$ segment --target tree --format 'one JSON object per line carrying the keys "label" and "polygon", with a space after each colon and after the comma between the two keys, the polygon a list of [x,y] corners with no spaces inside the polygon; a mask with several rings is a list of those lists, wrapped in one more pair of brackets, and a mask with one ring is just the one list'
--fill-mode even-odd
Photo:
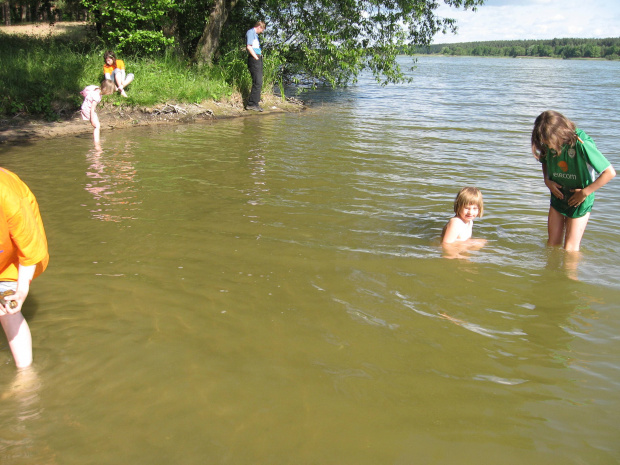
{"label": "tree", "polygon": [[234,9],[238,0],[215,0],[206,23],[203,33],[201,36],[196,49],[195,58],[197,61],[210,64],[213,58],[217,56],[221,34],[224,26],[232,9]]}
{"label": "tree", "polygon": [[597,58],[601,56],[601,51],[600,47],[593,44],[586,44],[584,48],[583,56],[585,57],[592,58]]}
{"label": "tree", "polygon": [[174,40],[165,36],[162,30],[166,25],[169,13],[175,9],[175,0],[142,0],[138,2],[134,0],[82,0],[82,4],[92,12],[95,19],[98,33],[104,41],[123,53],[138,53],[146,54],[161,51],[173,44]]}
{"label": "tree", "polygon": [[[217,38],[217,29],[237,40],[219,42],[219,51],[223,53],[240,48],[245,32],[258,19],[266,20],[267,26],[263,44],[266,51],[275,51],[284,61],[282,72],[290,76],[328,82],[333,85],[342,85],[354,80],[362,69],[369,68],[382,83],[397,82],[403,80],[403,75],[396,61],[398,51],[407,46],[427,46],[437,32],[457,32],[455,20],[437,16],[436,11],[440,4],[433,0],[261,0],[253,2],[230,0],[216,0],[224,4],[213,8],[195,54],[201,61],[210,62],[216,57],[217,50],[212,44]],[[449,6],[474,10],[484,0],[442,0]],[[246,22],[227,23],[226,16],[238,8],[237,18]]]}
{"label": "tree", "polygon": [[[354,81],[362,69],[369,68],[382,84],[401,81],[405,78],[396,61],[397,54],[405,48],[427,46],[438,32],[457,32],[455,20],[438,16],[436,12],[439,7],[438,0],[141,0],[81,0],[96,18],[99,33],[105,41],[126,52],[141,53],[152,53],[162,49],[175,41],[185,55],[203,63],[211,63],[226,55],[243,56],[245,32],[259,19],[268,23],[262,44],[267,56],[276,59],[282,76],[341,85]],[[448,6],[475,10],[485,0],[442,0]]]}

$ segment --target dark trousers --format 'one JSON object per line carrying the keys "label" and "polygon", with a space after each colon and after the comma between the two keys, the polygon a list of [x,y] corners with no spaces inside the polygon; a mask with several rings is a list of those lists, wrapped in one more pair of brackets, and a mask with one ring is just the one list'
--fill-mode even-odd
{"label": "dark trousers", "polygon": [[249,106],[257,106],[260,102],[262,86],[263,82],[263,62],[262,55],[259,55],[259,60],[254,59],[251,55],[248,55],[248,68],[250,72],[252,79],[252,86],[249,98],[247,104]]}

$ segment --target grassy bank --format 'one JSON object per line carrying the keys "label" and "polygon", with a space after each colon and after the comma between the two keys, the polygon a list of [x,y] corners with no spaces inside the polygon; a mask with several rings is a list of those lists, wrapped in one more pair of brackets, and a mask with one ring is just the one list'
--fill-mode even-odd
{"label": "grassy bank", "polygon": [[[78,92],[87,85],[99,84],[103,77],[103,46],[97,42],[84,25],[80,34],[45,34],[33,35],[4,33],[0,28],[0,87],[3,91],[0,95],[0,116],[7,117],[18,115],[40,117],[55,121],[71,115],[83,102]],[[198,103],[208,100],[219,100],[229,97],[236,92],[246,96],[252,83],[246,67],[246,56],[241,48],[238,53],[225,57],[218,65],[210,67],[192,64],[172,51],[158,57],[140,57],[122,56],[128,71],[134,73],[136,77],[133,83],[127,88],[128,99],[121,97],[117,94],[103,97],[115,105],[148,107],[162,103]],[[276,64],[266,59],[265,64],[265,76],[264,91],[269,92],[275,83]]]}

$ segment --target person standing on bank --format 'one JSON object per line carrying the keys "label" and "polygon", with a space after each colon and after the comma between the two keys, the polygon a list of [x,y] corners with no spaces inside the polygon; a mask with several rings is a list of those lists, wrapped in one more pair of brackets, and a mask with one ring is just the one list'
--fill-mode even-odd
{"label": "person standing on bank", "polygon": [[246,46],[248,53],[248,68],[252,78],[252,86],[249,98],[246,106],[246,110],[263,111],[259,104],[261,97],[261,93],[263,81],[263,59],[258,35],[265,31],[266,26],[263,21],[257,21],[254,27],[248,30],[246,34]]}

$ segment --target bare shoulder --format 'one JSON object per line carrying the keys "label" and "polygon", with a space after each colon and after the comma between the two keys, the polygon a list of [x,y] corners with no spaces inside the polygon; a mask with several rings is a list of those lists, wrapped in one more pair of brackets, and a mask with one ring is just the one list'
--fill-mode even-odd
{"label": "bare shoulder", "polygon": [[458,240],[466,226],[466,225],[459,217],[455,216],[449,220],[443,229],[441,237],[443,243],[451,243]]}

